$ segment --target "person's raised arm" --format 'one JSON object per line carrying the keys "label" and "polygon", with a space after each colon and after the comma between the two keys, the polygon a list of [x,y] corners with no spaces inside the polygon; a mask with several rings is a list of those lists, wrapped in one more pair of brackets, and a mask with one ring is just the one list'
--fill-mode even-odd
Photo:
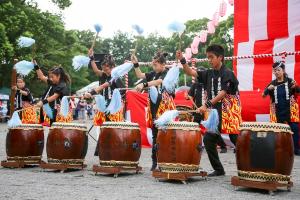
{"label": "person's raised arm", "polygon": [[36,71],[38,78],[42,81],[46,83],[47,83],[48,77],[45,76],[37,63],[36,60],[31,61],[33,62],[35,71]]}
{"label": "person's raised arm", "polygon": [[182,64],[184,73],[190,76],[192,76],[196,78],[198,77],[198,75],[197,71],[191,68],[190,68],[185,59],[183,56],[181,51],[177,51],[176,53],[176,57],[180,62]]}
{"label": "person's raised arm", "polygon": [[103,72],[102,70],[98,69],[98,68],[95,61],[93,49],[90,49],[88,53],[88,55],[91,61],[91,65],[92,69],[97,76],[102,76]]}
{"label": "person's raised arm", "polygon": [[136,73],[137,78],[141,79],[145,79],[146,77],[144,72],[143,74],[141,70],[140,70],[137,58],[135,55],[132,55],[131,58],[131,60],[134,65],[135,75]]}

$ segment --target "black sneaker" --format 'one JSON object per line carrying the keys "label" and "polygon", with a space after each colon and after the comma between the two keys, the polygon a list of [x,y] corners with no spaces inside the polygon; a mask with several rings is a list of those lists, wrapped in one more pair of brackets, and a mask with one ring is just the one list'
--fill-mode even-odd
{"label": "black sneaker", "polygon": [[220,154],[221,153],[227,153],[227,148],[221,148]]}
{"label": "black sneaker", "polygon": [[208,173],[208,177],[222,176],[226,175],[225,174],[225,171],[215,171],[213,172],[209,174]]}

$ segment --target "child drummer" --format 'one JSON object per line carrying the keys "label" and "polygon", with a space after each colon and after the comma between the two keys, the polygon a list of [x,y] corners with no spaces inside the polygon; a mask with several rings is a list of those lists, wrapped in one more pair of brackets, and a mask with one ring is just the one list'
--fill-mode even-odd
{"label": "child drummer", "polygon": [[224,63],[224,50],[222,46],[218,45],[212,45],[207,47],[206,54],[212,69],[201,71],[196,71],[189,67],[185,59],[180,51],[176,52],[176,56],[183,66],[183,69],[186,74],[197,78],[199,82],[203,84],[207,91],[207,100],[205,104],[201,106],[198,110],[201,114],[207,112],[207,110],[213,108],[218,110],[220,122],[218,128],[219,133],[207,132],[204,137],[204,144],[211,164],[214,170],[209,176],[220,176],[225,175],[225,172],[217,152],[216,145],[219,141],[220,133],[225,133],[229,134],[230,140],[235,144],[239,132],[238,129],[241,122],[241,109],[238,90],[238,81],[233,72],[225,67]]}
{"label": "child drummer", "polygon": [[20,110],[26,108],[28,108],[21,112],[21,116],[19,117],[22,119],[22,123],[27,124],[33,124],[38,123],[38,122],[35,110],[33,106],[32,107],[33,102],[33,98],[29,89],[25,86],[25,82],[23,76],[19,75],[18,74],[17,80],[17,82],[16,86],[12,87],[12,90],[16,91],[15,104],[16,110]]}
{"label": "child drummer", "polygon": [[[68,114],[67,117],[62,116],[59,112],[60,108],[60,103],[63,96],[67,96],[70,95],[68,84],[71,82],[69,75],[65,72],[63,68],[59,66],[56,66],[49,70],[49,77],[45,76],[40,68],[37,64],[35,60],[34,59],[34,64],[35,64],[34,68],[40,80],[48,84],[48,87],[41,99],[42,100],[37,103],[37,106],[41,108],[44,104],[48,104],[51,108],[53,115],[53,119],[50,119],[50,125],[54,122],[62,122],[66,123],[72,121],[72,111],[71,108]],[[41,123],[46,122],[45,115],[41,114]]]}
{"label": "child drummer", "polygon": [[271,122],[283,123],[288,124],[293,132],[294,147],[294,151],[295,155],[300,155],[299,140],[299,108],[296,96],[296,94],[300,92],[300,88],[296,84],[295,80],[289,78],[285,70],[285,64],[282,62],[275,62],[273,65],[273,72],[275,76],[275,79],[271,81],[265,89],[263,93],[263,97],[269,95],[271,100],[270,109]]}

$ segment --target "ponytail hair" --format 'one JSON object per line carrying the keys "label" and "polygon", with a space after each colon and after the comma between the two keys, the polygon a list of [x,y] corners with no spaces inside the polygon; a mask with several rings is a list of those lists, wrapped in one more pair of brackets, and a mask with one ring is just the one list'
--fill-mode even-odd
{"label": "ponytail hair", "polygon": [[54,67],[50,70],[50,73],[57,75],[57,76],[60,75],[60,81],[63,81],[67,83],[68,84],[72,83],[71,82],[70,76],[67,74],[61,66],[56,67],[58,66]]}
{"label": "ponytail hair", "polygon": [[153,60],[155,60],[159,63],[162,64],[166,64],[166,58],[168,55],[168,53],[163,52],[165,53],[158,51],[160,52],[157,52],[155,56],[154,55]]}

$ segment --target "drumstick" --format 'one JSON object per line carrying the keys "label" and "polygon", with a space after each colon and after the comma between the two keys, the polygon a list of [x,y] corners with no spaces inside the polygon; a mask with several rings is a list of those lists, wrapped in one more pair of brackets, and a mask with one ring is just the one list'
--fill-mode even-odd
{"label": "drumstick", "polygon": [[188,97],[192,102],[195,108],[197,109],[198,108],[194,101],[193,101],[192,97],[188,95]]}
{"label": "drumstick", "polygon": [[90,132],[94,126],[93,124],[88,131],[87,133],[93,140],[97,142],[97,141],[91,134],[90,136]]}

